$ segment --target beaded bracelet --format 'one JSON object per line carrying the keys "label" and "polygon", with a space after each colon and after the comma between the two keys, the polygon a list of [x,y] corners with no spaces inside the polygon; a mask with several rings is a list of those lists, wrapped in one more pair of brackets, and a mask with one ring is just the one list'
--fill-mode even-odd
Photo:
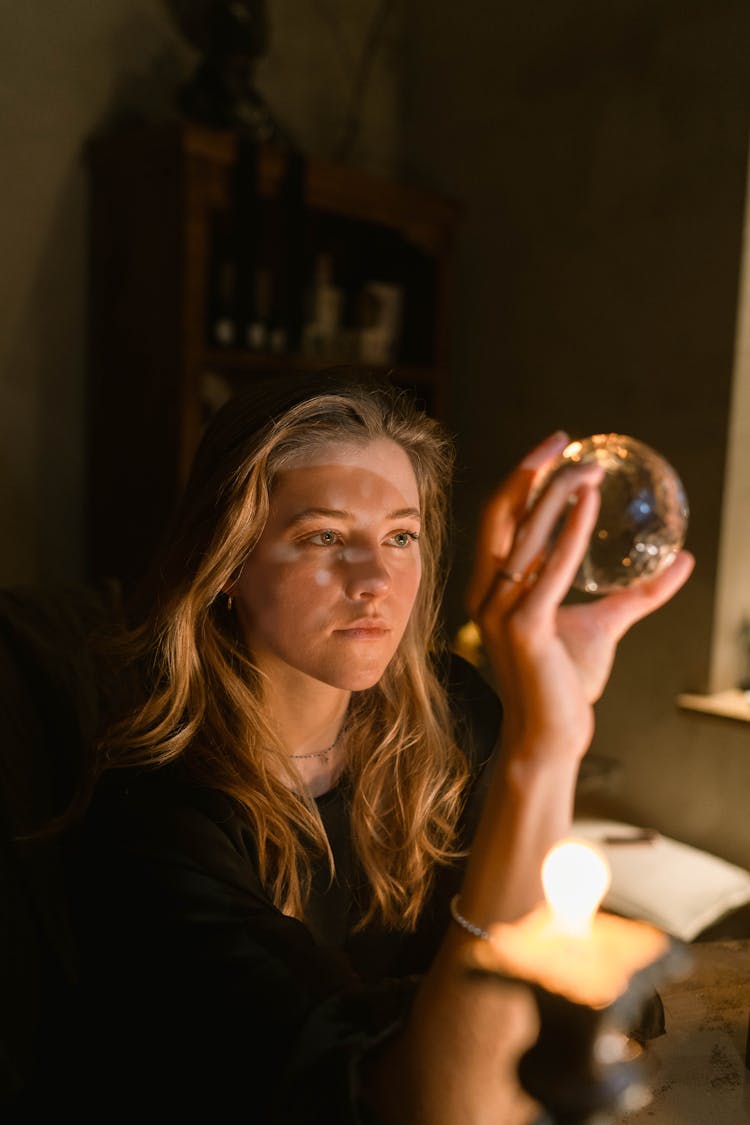
{"label": "beaded bracelet", "polygon": [[489,940],[490,936],[489,932],[475,925],[461,915],[458,909],[459,895],[455,894],[450,902],[450,911],[452,919],[460,926],[476,937],[485,940]]}

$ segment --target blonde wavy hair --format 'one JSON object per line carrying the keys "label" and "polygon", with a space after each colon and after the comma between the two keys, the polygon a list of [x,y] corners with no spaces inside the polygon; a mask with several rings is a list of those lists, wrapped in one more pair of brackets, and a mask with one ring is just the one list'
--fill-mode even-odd
{"label": "blonde wavy hair", "polygon": [[416,476],[423,519],[420,541],[422,576],[416,602],[400,646],[377,685],[352,695],[344,736],[347,762],[342,782],[347,786],[354,853],[370,890],[358,926],[376,919],[388,926],[414,928],[439,866],[457,858],[456,831],[468,778],[466,759],[454,740],[451,713],[437,667],[441,651],[440,607],[443,593],[448,488],[453,466],[453,447],[440,425],[417,407],[410,396],[389,386],[318,374],[284,381],[269,390],[235,396],[217,412],[204,433],[167,545],[156,568],[159,584],[147,615],[126,637],[127,656],[145,673],[146,688],[138,705],[110,730],[102,741],[102,768],[163,765],[179,757],[195,782],[224,792],[237,803],[255,834],[260,879],[273,903],[283,912],[303,919],[311,882],[311,857],[327,857],[333,877],[334,862],[316,803],[306,792],[264,706],[263,681],[223,595],[261,535],[268,516],[276,474],[302,451],[333,441],[364,445],[385,436],[407,452]]}

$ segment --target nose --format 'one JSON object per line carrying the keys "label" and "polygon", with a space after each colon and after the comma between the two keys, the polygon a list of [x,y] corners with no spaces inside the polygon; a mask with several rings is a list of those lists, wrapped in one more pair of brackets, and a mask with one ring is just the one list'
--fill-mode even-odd
{"label": "nose", "polygon": [[377,599],[387,594],[391,587],[391,576],[378,552],[370,550],[361,550],[347,552],[346,562],[347,572],[345,587],[347,596],[352,599]]}

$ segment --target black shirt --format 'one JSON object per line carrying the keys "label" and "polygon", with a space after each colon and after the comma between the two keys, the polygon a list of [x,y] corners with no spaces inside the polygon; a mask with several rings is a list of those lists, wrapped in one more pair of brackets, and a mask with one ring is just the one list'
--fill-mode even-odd
{"label": "black shirt", "polygon": [[[106,1101],[127,1112],[205,1113],[213,1121],[239,1109],[250,1123],[330,1124],[365,1121],[357,1096],[357,1059],[396,1027],[449,922],[448,902],[460,879],[458,867],[442,869],[414,934],[373,925],[353,934],[356,895],[345,786],[336,786],[317,802],[335,859],[337,877],[331,884],[327,862],[315,868],[306,924],[282,914],[269,902],[258,877],[252,831],[231,799],[218,791],[191,786],[169,765],[158,770],[110,772],[92,805],[75,870],[75,914],[81,958],[82,983],[79,1009],[71,1030],[74,1060],[61,1068],[78,1108],[92,1111]],[[460,830],[467,844],[477,812],[481,781],[497,738],[501,714],[499,701],[472,667],[456,657],[448,670],[448,686],[460,740],[472,766],[473,794]]]}

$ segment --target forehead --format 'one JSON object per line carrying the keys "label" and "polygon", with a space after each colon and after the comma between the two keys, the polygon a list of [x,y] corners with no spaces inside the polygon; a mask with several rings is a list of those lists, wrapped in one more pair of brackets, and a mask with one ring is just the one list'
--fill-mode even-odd
{"label": "forehead", "polygon": [[291,491],[313,493],[319,490],[335,491],[344,490],[359,494],[364,499],[388,498],[398,495],[405,505],[417,507],[419,496],[417,481],[410,458],[403,448],[389,438],[379,438],[364,443],[340,442],[334,441],[313,445],[310,449],[297,451],[277,474],[273,493],[278,497]]}

